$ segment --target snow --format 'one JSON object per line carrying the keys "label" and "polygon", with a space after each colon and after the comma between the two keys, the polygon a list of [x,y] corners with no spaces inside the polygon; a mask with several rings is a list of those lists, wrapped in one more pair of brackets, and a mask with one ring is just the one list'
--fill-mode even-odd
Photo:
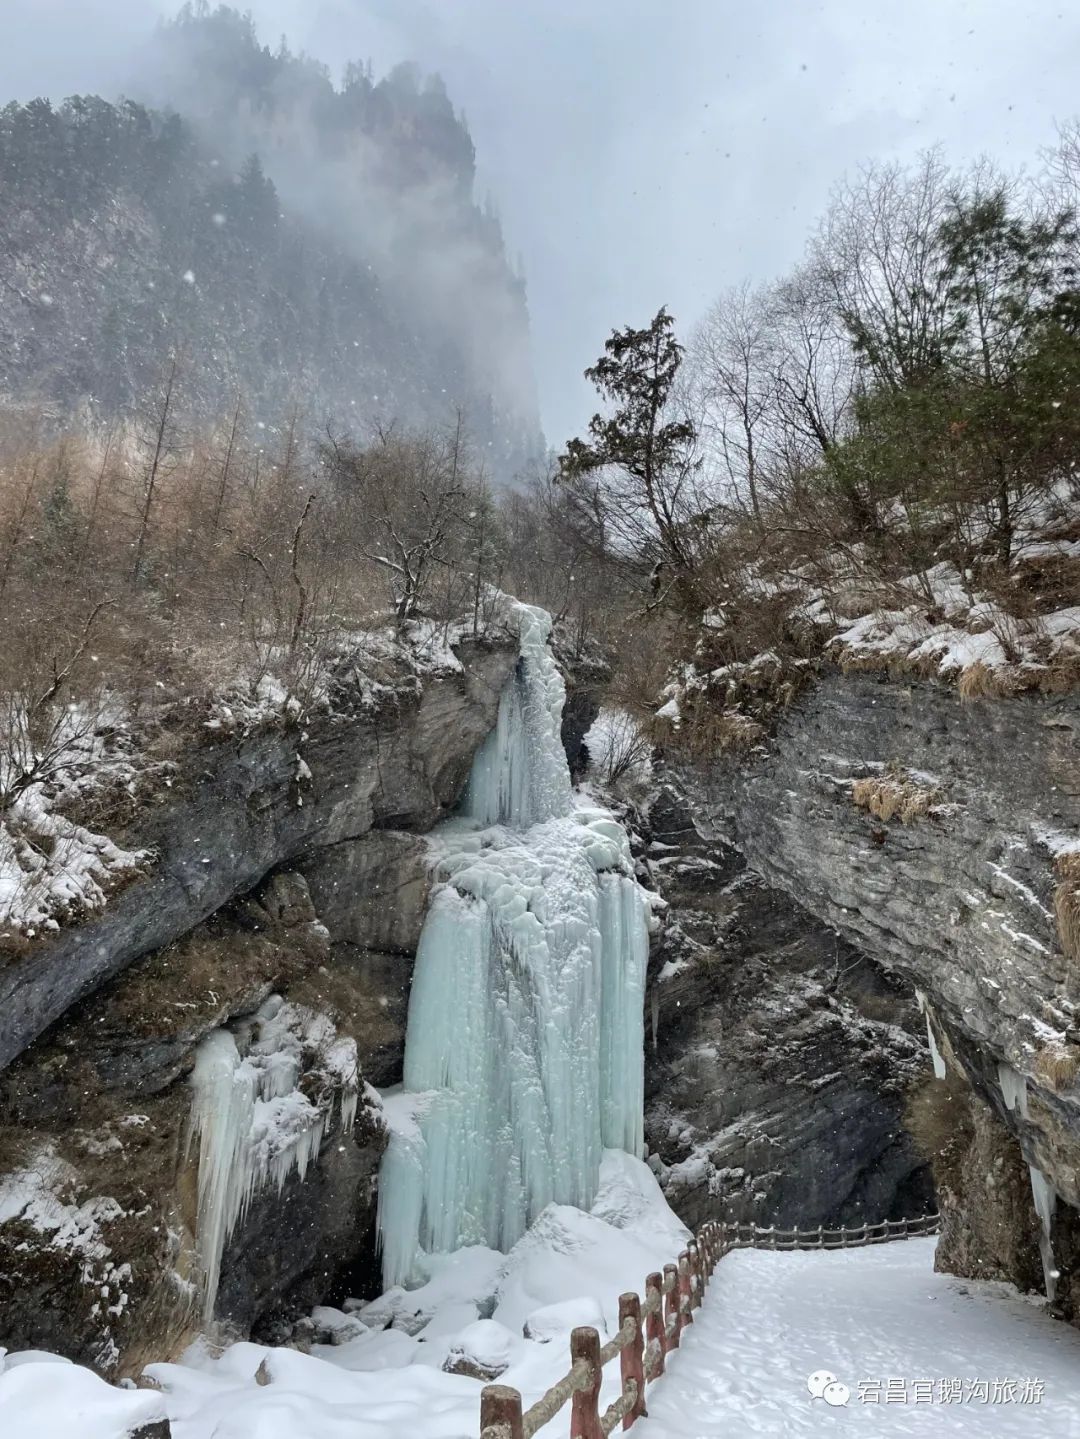
{"label": "snow", "polygon": [[33,937],[43,929],[55,929],[64,918],[102,909],[109,892],[136,873],[152,858],[147,851],[125,851],[106,837],[76,823],[59,813],[41,783],[27,787],[9,806],[0,822],[0,936],[5,931]]}
{"label": "snow", "polygon": [[[891,1435],[986,1436],[995,1439],[1076,1439],[1080,1426],[1075,1407],[1076,1377],[1080,1363],[1080,1334],[1044,1314],[1003,1285],[958,1280],[932,1272],[934,1239],[921,1239],[835,1253],[738,1251],[722,1259],[696,1320],[648,1396],[649,1418],[638,1422],[632,1432],[641,1439],[722,1439],[773,1436],[778,1439],[857,1433],[881,1439]],[[818,1373],[841,1386],[825,1397],[811,1398],[807,1380]]]}
{"label": "snow", "polygon": [[[85,1390],[115,1401],[109,1419],[77,1426],[80,1439],[124,1439],[133,1424],[168,1413],[176,1439],[412,1439],[461,1439],[478,1434],[480,1381],[442,1369],[460,1355],[493,1367],[509,1364],[499,1381],[515,1386],[530,1406],[569,1369],[569,1334],[576,1323],[593,1323],[607,1335],[618,1329],[618,1295],[633,1287],[643,1294],[645,1277],[675,1257],[688,1240],[645,1163],[620,1152],[603,1156],[593,1213],[553,1205],[508,1256],[475,1247],[421,1259],[428,1279],[420,1289],[391,1291],[369,1305],[347,1300],[347,1313],[320,1306],[311,1318],[331,1343],[313,1345],[310,1354],[244,1342],[219,1351],[198,1340],[177,1363],[151,1364],[145,1373],[161,1394],[112,1389],[83,1370],[37,1365],[32,1381],[15,1384],[0,1362],[0,1401],[4,1439],[58,1439],[71,1433]],[[619,1395],[619,1366],[605,1369],[603,1405]],[[565,1439],[569,1414],[565,1411],[540,1432],[544,1439]],[[523,1337],[526,1324],[536,1337]]]}
{"label": "snow", "polygon": [[458,1334],[448,1350],[447,1363],[470,1363],[487,1372],[492,1377],[503,1372],[508,1366],[513,1355],[522,1347],[518,1337],[497,1320],[489,1319],[478,1319],[464,1327]]}
{"label": "snow", "polygon": [[[674,1257],[686,1239],[645,1165],[623,1154],[608,1154],[593,1214],[555,1205],[507,1257],[468,1251],[432,1258],[441,1297],[423,1321],[403,1327],[380,1300],[367,1306],[350,1303],[351,1317],[323,1308],[315,1311],[324,1330],[341,1330],[340,1342],[313,1346],[311,1354],[241,1342],[219,1354],[199,1341],[176,1363],[152,1364],[145,1373],[161,1392],[114,1389],[77,1367],[45,1362],[52,1356],[0,1356],[0,1401],[5,1439],[59,1439],[77,1424],[80,1439],[122,1439],[134,1425],[169,1415],[176,1439],[462,1439],[478,1434],[480,1381],[442,1368],[457,1355],[505,1369],[498,1381],[521,1390],[526,1409],[567,1371],[569,1331],[584,1322],[610,1336],[617,1327],[617,1296]],[[700,1439],[759,1436],[789,1439],[854,1431],[879,1439],[892,1434],[992,1436],[996,1439],[1077,1439],[1074,1399],[1080,1336],[1005,1285],[956,1279],[934,1273],[932,1238],[830,1253],[738,1251],[724,1257],[666,1375],[648,1388],[649,1417],[634,1428],[645,1439]],[[605,1368],[601,1409],[618,1396],[620,1367]],[[540,1431],[541,1439],[565,1439],[569,1415],[565,1409]],[[599,1211],[629,1221],[621,1231]]]}
{"label": "snow", "polygon": [[47,1238],[50,1248],[76,1251],[86,1260],[104,1260],[109,1251],[101,1236],[100,1224],[117,1218],[124,1212],[116,1201],[107,1197],[96,1197],[78,1205],[64,1201],[61,1196],[65,1189],[74,1186],[79,1177],[78,1172],[57,1155],[50,1145],[38,1151],[25,1166],[0,1176],[0,1225],[18,1220],[31,1226]]}
{"label": "snow", "polygon": [[111,1386],[88,1370],[44,1354],[6,1356],[0,1350],[0,1409],[4,1439],[59,1439],[73,1433],[80,1439],[121,1439],[141,1425],[157,1422],[166,1416],[163,1397],[150,1391],[123,1390]]}
{"label": "snow", "polygon": [[943,563],[921,577],[913,575],[900,582],[901,589],[918,595],[927,583],[943,619],[934,620],[927,615],[925,602],[909,604],[897,609],[875,609],[855,619],[831,639],[828,646],[847,660],[881,658],[935,669],[944,678],[952,678],[976,664],[992,671],[1036,671],[1045,664],[1039,649],[1053,657],[1080,652],[1080,607],[1073,606],[1027,619],[1018,619],[984,596],[970,595],[953,566]]}
{"label": "snow", "polygon": [[575,798],[559,735],[564,686],[547,643],[551,620],[544,611],[517,606],[522,659],[501,697],[496,727],[476,757],[459,817],[439,827],[430,840],[438,878],[419,944],[410,1001],[404,1065],[404,1092],[415,1100],[390,1096],[397,1115],[380,1176],[379,1220],[386,1286],[414,1283],[423,1271],[418,1256],[478,1245],[507,1252],[550,1203],[588,1208],[595,1196],[603,1148],[643,1151],[643,998],[650,918],[650,899],[635,881],[627,834],[608,811]]}

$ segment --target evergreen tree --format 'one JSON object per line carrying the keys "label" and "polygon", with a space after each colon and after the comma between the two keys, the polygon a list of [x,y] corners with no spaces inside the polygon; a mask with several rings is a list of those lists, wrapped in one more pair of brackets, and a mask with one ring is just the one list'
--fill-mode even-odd
{"label": "evergreen tree", "polygon": [[672,411],[673,392],[682,359],[682,347],[675,341],[673,317],[663,307],[646,328],[615,330],[606,343],[604,355],[584,373],[612,408],[608,415],[597,413],[589,423],[587,439],[571,439],[559,461],[561,481],[576,492],[580,505],[598,519],[613,544],[641,563],[670,565],[676,583],[685,585],[693,571],[693,542],[688,528],[696,435],[692,421]]}

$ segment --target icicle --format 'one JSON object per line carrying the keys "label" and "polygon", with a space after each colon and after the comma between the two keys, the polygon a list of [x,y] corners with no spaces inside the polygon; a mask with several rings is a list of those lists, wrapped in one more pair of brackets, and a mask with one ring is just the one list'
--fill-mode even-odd
{"label": "icicle", "polygon": [[[1040,1222],[1039,1250],[1043,1268],[1045,1289],[1048,1300],[1054,1299],[1058,1274],[1054,1257],[1051,1238],[1052,1219],[1056,1205],[1056,1193],[1042,1172],[1035,1165],[1029,1164],[1029,1173],[1035,1209]],[[1027,1079],[1003,1061],[998,1067],[999,1084],[1006,1108],[1026,1120],[1028,1115]]]}
{"label": "icicle", "polygon": [[1029,1173],[1035,1208],[1040,1222],[1040,1237],[1039,1246],[1044,1276],[1044,1282],[1047,1299],[1052,1302],[1055,1296],[1058,1271],[1055,1262],[1051,1238],[1051,1226],[1057,1198],[1056,1192],[1039,1168],[1029,1164]]}
{"label": "icicle", "polygon": [[947,1071],[945,1063],[939,1049],[931,1021],[929,1009],[926,1014],[926,1023],[929,1047],[933,1065],[934,1074],[937,1079],[942,1080],[947,1077]]}
{"label": "icicle", "polygon": [[419,1249],[441,1253],[472,1243],[508,1250],[549,1202],[588,1207],[593,1200],[604,1146],[643,1153],[643,1007],[650,913],[648,897],[635,881],[626,833],[606,810],[576,805],[559,733],[564,687],[547,643],[550,620],[544,612],[520,606],[521,660],[500,701],[497,726],[476,757],[461,815],[432,836],[438,871],[445,883],[435,889],[420,940],[410,1001],[404,1071],[404,1092],[427,1099],[399,1130],[390,1120],[391,1140],[381,1171],[379,1225],[386,1285],[408,1281]]}
{"label": "icicle", "polygon": [[355,1042],[338,1039],[329,1021],[298,1006],[286,1006],[280,996],[271,996],[254,1017],[231,1032],[223,1028],[210,1034],[197,1047],[191,1083],[193,1091],[189,1141],[199,1141],[197,1240],[203,1287],[204,1320],[213,1318],[224,1248],[258,1190],[273,1185],[279,1193],[294,1170],[302,1180],[319,1154],[329,1115],[297,1088],[306,1043],[324,1042],[327,1077],[340,1083],[340,1117],[343,1130],[352,1129],[358,1102]]}
{"label": "icicle", "polygon": [[350,1134],[354,1129],[359,1100],[359,1093],[357,1089],[351,1088],[343,1091],[340,1098],[340,1126],[343,1133]]}
{"label": "icicle", "polygon": [[998,1064],[998,1080],[1006,1108],[1011,1112],[1015,1111],[1021,1117],[1026,1119],[1028,1114],[1027,1101],[1027,1087],[1026,1078],[1005,1062]]}

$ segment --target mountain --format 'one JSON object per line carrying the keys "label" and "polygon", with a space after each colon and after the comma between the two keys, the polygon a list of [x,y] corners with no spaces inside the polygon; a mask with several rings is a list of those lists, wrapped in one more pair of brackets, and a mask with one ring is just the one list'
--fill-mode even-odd
{"label": "mountain", "polygon": [[0,115],[0,395],[6,403],[37,404],[59,419],[83,405],[104,419],[136,409],[176,352],[191,410],[215,418],[242,399],[253,417],[272,424],[298,404],[314,422],[363,432],[384,424],[443,425],[460,406],[495,475],[510,476],[542,448],[531,367],[524,283],[507,261],[498,218],[474,200],[475,156],[471,139],[440,81],[403,65],[378,81],[360,64],[347,67],[341,85],[306,57],[260,47],[250,19],[227,9],[187,8],[159,36],[133,98],[111,103],[94,95],[8,106]]}

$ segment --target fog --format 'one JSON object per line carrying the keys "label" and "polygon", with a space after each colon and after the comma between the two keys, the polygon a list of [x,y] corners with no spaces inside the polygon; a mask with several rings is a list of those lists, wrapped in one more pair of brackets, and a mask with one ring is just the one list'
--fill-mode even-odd
{"label": "fog", "polygon": [[[1076,113],[1074,57],[1080,44],[1080,15],[1059,3],[921,0],[885,11],[849,0],[778,0],[752,7],[712,0],[355,0],[254,0],[250,6],[266,43],[282,35],[338,71],[347,58],[370,59],[378,73],[407,58],[443,74],[455,104],[465,109],[477,148],[482,187],[496,198],[511,255],[520,251],[527,277],[543,423],[552,444],[578,430],[590,413],[591,395],[581,375],[615,324],[644,321],[665,302],[686,329],[721,287],[744,278],[768,278],[796,260],[835,180],[863,159],[909,156],[936,142],[956,161],[985,153],[1013,167],[1033,163],[1060,121]],[[110,96],[133,85],[133,59],[160,15],[175,8],[152,0],[0,0],[5,45],[0,55],[2,100],[96,90]]]}

